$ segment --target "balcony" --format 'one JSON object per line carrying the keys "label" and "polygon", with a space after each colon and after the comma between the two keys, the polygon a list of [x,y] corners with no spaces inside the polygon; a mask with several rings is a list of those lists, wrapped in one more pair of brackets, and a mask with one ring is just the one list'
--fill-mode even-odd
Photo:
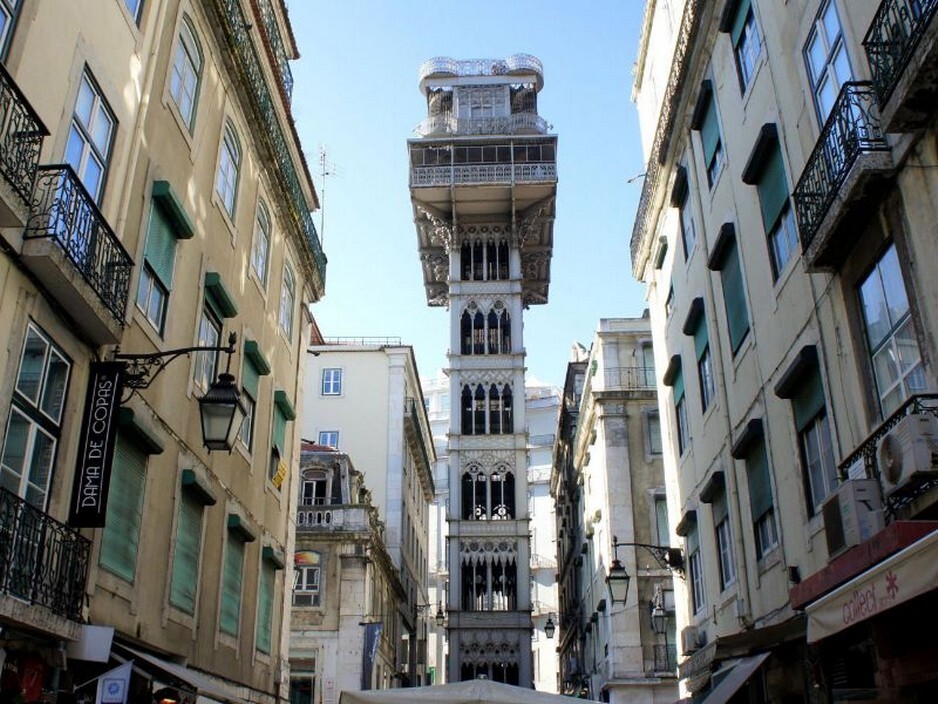
{"label": "balcony", "polygon": [[250,31],[252,24],[245,15],[241,0],[213,0],[212,4],[220,20],[218,24],[236,67],[240,72],[258,124],[256,131],[270,152],[269,156],[296,227],[305,245],[304,252],[308,257],[308,263],[315,274],[312,285],[317,301],[325,292],[326,260],[301,182],[307,182],[312,192],[312,181],[302,160],[299,174],[289,143],[295,143],[299,150],[299,140],[289,116],[285,118],[291,129],[290,139],[285,136],[280,115],[277,111]]}
{"label": "balcony", "polygon": [[509,116],[482,118],[458,118],[452,114],[431,116],[424,119],[415,130],[419,137],[444,136],[504,135],[509,134],[547,134],[551,128],[550,124],[536,113],[518,113]]}
{"label": "balcony", "polygon": [[0,173],[3,177],[0,181],[0,227],[23,227],[28,216],[33,184],[43,140],[49,133],[4,66],[0,63]]}
{"label": "balcony", "polygon": [[557,181],[556,162],[542,163],[508,164],[475,164],[421,167],[413,167],[411,178],[411,187],[416,188],[480,185],[502,185],[552,183]]}
{"label": "balcony", "polygon": [[921,127],[933,115],[935,102],[938,97],[938,53],[935,49],[938,25],[934,20],[938,9],[938,0],[883,0],[868,30],[863,42],[873,77],[873,83],[883,118],[884,129],[888,132],[902,132]]}
{"label": "balcony", "polygon": [[371,526],[368,506],[354,506],[327,504],[317,504],[298,507],[296,517],[296,527],[298,531],[333,530],[358,531],[367,531]]}
{"label": "balcony", "polygon": [[831,269],[840,264],[850,252],[856,239],[862,231],[863,223],[877,203],[876,192],[893,170],[893,163],[876,104],[872,82],[852,82],[844,84],[794,190],[793,197],[805,263],[809,271]]}
{"label": "balcony", "polygon": [[133,261],[69,165],[47,165],[38,168],[33,199],[27,224],[23,236],[22,261],[52,294],[97,345],[115,343],[120,339],[128,296]]}
{"label": "balcony", "polygon": [[645,644],[643,647],[643,656],[646,671],[657,674],[669,674],[676,677],[677,669],[676,644]]}
{"label": "balcony", "polygon": [[[0,593],[35,606],[45,607],[57,615],[72,621],[81,621],[83,599],[90,555],[91,542],[77,532],[52,518],[8,490],[0,488]],[[6,613],[10,610],[5,603],[2,611]]]}
{"label": "balcony", "polygon": [[656,392],[655,367],[608,367],[603,369],[603,389],[593,389],[597,391],[646,391]]}
{"label": "balcony", "polygon": [[288,61],[287,53],[272,5],[270,0],[259,0],[258,6],[267,41],[267,47],[273,63],[276,67],[285,104],[289,104],[292,95],[293,85],[293,77]]}

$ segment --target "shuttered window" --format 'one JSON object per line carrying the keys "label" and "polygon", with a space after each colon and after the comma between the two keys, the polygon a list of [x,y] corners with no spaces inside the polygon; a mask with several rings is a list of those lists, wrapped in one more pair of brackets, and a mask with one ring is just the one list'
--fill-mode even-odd
{"label": "shuttered window", "polygon": [[773,230],[788,200],[788,188],[781,150],[777,146],[770,150],[763,168],[762,174],[757,184],[757,188],[765,230],[768,234]]}
{"label": "shuttered window", "polygon": [[272,565],[263,560],[261,571],[259,589],[257,623],[256,642],[256,649],[266,653],[271,653],[271,641],[275,572]]}
{"label": "shuttered window", "polygon": [[172,288],[174,264],[176,248],[176,238],[171,220],[162,208],[154,203],[151,213],[145,252],[145,260],[162,285],[168,290]]}
{"label": "shuttered window", "polygon": [[235,531],[228,531],[225,551],[222,590],[222,599],[220,619],[220,631],[236,637],[239,631],[244,559],[245,549],[244,544]]}
{"label": "shuttered window", "polygon": [[102,532],[100,556],[99,560],[101,567],[132,583],[134,581],[146,482],[146,454],[136,445],[118,432],[108,498],[106,524]]}
{"label": "shuttered window", "polygon": [[190,614],[195,614],[198,579],[199,581],[199,558],[201,547],[202,529],[204,506],[194,492],[183,490],[180,497],[170,591],[170,601],[172,605]]}
{"label": "shuttered window", "polygon": [[738,249],[734,238],[733,242],[729,245],[723,261],[721,276],[725,309],[731,350],[734,354],[738,351],[750,328],[743,281]]}

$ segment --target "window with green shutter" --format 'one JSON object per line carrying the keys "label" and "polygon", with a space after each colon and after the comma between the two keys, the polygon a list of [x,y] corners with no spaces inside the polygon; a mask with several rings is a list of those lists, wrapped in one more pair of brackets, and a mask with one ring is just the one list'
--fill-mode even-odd
{"label": "window with green shutter", "polygon": [[179,503],[170,590],[170,601],[172,605],[190,614],[195,614],[197,590],[199,575],[199,565],[204,507],[194,492],[182,491]]}
{"label": "window with green shutter", "polygon": [[703,162],[706,166],[708,185],[712,186],[722,166],[723,160],[723,149],[714,91],[711,80],[706,80],[702,83],[691,121],[691,128],[699,131],[703,156]]}
{"label": "window with green shutter", "polygon": [[761,559],[769,551],[778,545],[777,531],[771,485],[771,477],[764,439],[760,436],[752,441],[745,455],[749,494],[750,508],[756,547],[757,558]]}
{"label": "window with green shutter", "polygon": [[711,270],[720,272],[729,339],[731,350],[734,355],[738,351],[750,328],[738,246],[734,224],[726,223],[720,228],[720,233],[712,249],[708,266]]}
{"label": "window with green shutter", "polygon": [[233,636],[237,636],[239,631],[245,546],[235,531],[228,531],[224,559],[221,601],[220,626],[221,631]]}
{"label": "window with green shutter", "polygon": [[129,582],[134,582],[145,490],[147,456],[139,446],[118,432],[117,437],[108,498],[106,524],[102,532],[99,563],[102,567]]}
{"label": "window with green shutter", "polygon": [[269,654],[271,650],[271,641],[275,576],[275,570],[269,562],[262,561],[259,591],[256,640],[256,650]]}

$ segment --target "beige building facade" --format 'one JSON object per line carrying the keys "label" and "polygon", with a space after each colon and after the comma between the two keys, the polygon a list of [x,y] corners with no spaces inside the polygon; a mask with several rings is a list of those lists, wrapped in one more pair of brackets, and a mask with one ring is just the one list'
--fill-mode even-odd
{"label": "beige building facade", "polygon": [[838,701],[861,690],[870,701],[915,701],[935,695],[935,681],[917,664],[936,653],[928,637],[906,637],[916,613],[933,611],[934,583],[898,593],[893,577],[872,609],[846,603],[887,573],[910,585],[922,555],[935,555],[928,536],[933,529],[935,469],[932,458],[935,330],[934,281],[936,201],[935,133],[934,90],[935,2],[817,0],[782,3],[747,0],[713,2],[647,2],[633,94],[637,103],[648,167],[631,243],[633,274],[647,285],[658,377],[670,513],[687,552],[687,598],[678,600],[682,686],[697,699],[724,701],[735,694],[748,701]]}
{"label": "beige building facade", "polygon": [[[2,130],[0,165],[0,321],[8,339],[0,354],[3,532],[9,537],[0,562],[5,694],[16,686],[26,701],[95,698],[96,675],[132,659],[135,671],[126,685],[127,701],[147,701],[165,685],[177,699],[274,702],[286,697],[285,555],[292,552],[292,498],[299,439],[292,422],[299,404],[308,306],[324,294],[325,259],[309,214],[318,205],[291,118],[289,61],[298,55],[283,2],[71,1],[4,0],[0,5]],[[199,401],[227,368],[247,415],[230,453],[210,452],[203,441]],[[106,442],[93,434],[104,417],[115,430]],[[178,356],[172,351],[193,347],[212,349]]]}

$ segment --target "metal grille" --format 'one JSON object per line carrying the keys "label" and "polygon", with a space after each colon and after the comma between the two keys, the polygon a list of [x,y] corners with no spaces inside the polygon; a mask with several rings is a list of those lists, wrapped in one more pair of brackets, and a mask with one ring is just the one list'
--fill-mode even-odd
{"label": "metal grille", "polygon": [[881,107],[888,101],[921,41],[938,8],[938,0],[883,0],[863,41],[873,77],[873,83]]}
{"label": "metal grille", "polygon": [[48,132],[16,85],[4,66],[0,63],[0,171],[25,203],[29,203],[43,139]]}

